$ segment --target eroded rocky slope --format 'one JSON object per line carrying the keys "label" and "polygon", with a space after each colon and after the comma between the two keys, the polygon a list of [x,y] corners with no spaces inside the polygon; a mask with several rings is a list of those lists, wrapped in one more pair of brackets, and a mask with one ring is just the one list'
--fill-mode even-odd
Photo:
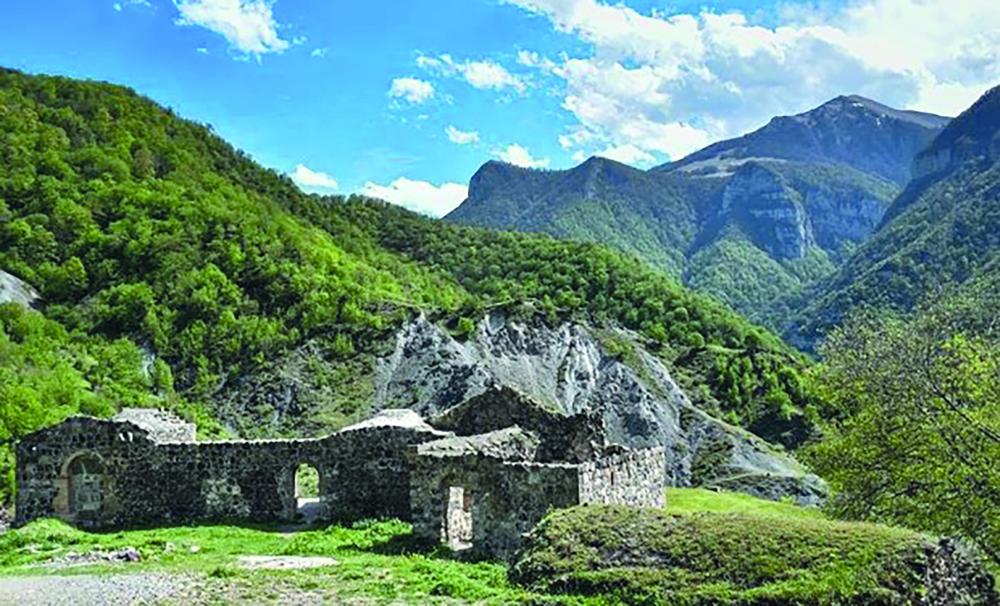
{"label": "eroded rocky slope", "polygon": [[[438,325],[420,316],[399,330],[393,352],[378,361],[375,379],[374,408],[411,408],[426,416],[437,414],[497,385],[507,386],[562,412],[600,411],[611,440],[631,446],[664,445],[669,453],[664,465],[670,484],[681,486],[702,485],[726,487],[773,499],[790,496],[802,503],[817,503],[825,492],[824,484],[790,457],[750,433],[717,420],[694,406],[661,361],[637,346],[638,361],[633,366],[607,352],[597,331],[583,324],[563,323],[552,328],[540,320],[515,321],[498,312],[483,319],[467,339],[459,341]],[[633,338],[627,331],[618,331],[617,338]]]}

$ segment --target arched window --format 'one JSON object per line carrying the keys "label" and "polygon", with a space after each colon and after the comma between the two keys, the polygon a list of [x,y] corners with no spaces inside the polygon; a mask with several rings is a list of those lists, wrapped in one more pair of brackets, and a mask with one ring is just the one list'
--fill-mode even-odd
{"label": "arched window", "polygon": [[103,499],[102,491],[104,476],[104,466],[95,455],[86,454],[75,457],[68,466],[69,484],[69,499],[70,513],[75,514],[101,511]]}

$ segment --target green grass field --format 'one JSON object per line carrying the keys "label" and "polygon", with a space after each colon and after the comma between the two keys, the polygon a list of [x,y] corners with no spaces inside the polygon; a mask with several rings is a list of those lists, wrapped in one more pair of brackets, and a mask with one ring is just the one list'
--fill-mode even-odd
{"label": "green grass field", "polygon": [[[0,536],[0,575],[68,574],[161,571],[188,575],[198,579],[199,591],[217,594],[217,603],[281,602],[288,593],[313,595],[317,600],[365,603],[612,604],[633,601],[620,584],[606,590],[598,584],[576,591],[552,590],[539,584],[528,590],[508,580],[508,566],[499,563],[458,561],[445,549],[428,551],[413,545],[410,525],[392,519],[286,533],[274,527],[205,525],[95,533],[81,531],[56,520],[41,520]],[[677,534],[694,558],[738,571],[741,565],[734,546],[743,547],[749,531],[759,546],[752,551],[760,566],[782,566],[790,547],[771,541],[764,529],[783,528],[812,535],[849,526],[825,521],[819,511],[756,499],[744,495],[697,489],[671,489],[668,494],[667,519],[705,521],[707,535],[718,541],[718,553],[710,553],[717,547]],[[327,556],[338,560],[335,566],[299,571],[248,571],[238,566],[238,557],[247,555]],[[141,552],[141,563],[88,565],[60,568],[45,564],[73,554],[120,549],[131,546]],[[908,545],[915,533],[865,525],[851,525],[849,548],[873,553],[901,536]],[[854,551],[844,554],[848,565],[834,570],[851,575],[865,562],[850,559]],[[814,580],[826,583],[843,581],[823,574]],[[810,570],[804,570],[796,582],[810,583]],[[692,583],[711,580],[706,575],[685,577]],[[643,601],[651,584],[632,596]],[[603,531],[595,526],[594,537]]]}

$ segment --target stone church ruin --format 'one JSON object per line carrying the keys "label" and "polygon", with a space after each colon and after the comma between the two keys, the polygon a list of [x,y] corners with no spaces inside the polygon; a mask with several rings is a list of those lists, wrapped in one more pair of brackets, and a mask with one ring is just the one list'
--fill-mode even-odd
{"label": "stone church ruin", "polygon": [[[306,439],[197,442],[194,426],[161,411],[129,408],[110,420],[81,416],[24,437],[17,445],[17,482],[16,521],[19,525],[41,517],[58,517],[78,526],[95,529],[204,521],[291,522],[302,518],[335,521],[390,517],[411,521],[417,539],[445,544],[478,557],[511,558],[524,535],[551,509],[587,503],[614,503],[641,506],[663,506],[665,485],[663,448],[630,449],[607,442],[599,416],[558,414],[505,388],[494,388],[427,421],[407,409],[386,410],[367,420],[322,438]],[[296,476],[302,466],[312,467],[318,475],[317,500],[302,499]]]}

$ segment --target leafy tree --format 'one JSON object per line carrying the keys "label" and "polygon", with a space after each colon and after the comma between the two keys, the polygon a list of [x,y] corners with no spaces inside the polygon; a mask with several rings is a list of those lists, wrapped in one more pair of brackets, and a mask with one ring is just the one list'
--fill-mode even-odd
{"label": "leafy tree", "polygon": [[809,450],[811,459],[837,492],[829,507],[842,516],[907,525],[936,532],[959,534],[980,545],[994,561],[1000,563],[1000,468],[996,463],[1000,454],[1000,326],[996,321],[1000,307],[992,288],[969,289],[923,305],[910,317],[871,311],[859,312],[831,335],[822,351],[826,360],[818,376],[835,417],[826,440]]}

